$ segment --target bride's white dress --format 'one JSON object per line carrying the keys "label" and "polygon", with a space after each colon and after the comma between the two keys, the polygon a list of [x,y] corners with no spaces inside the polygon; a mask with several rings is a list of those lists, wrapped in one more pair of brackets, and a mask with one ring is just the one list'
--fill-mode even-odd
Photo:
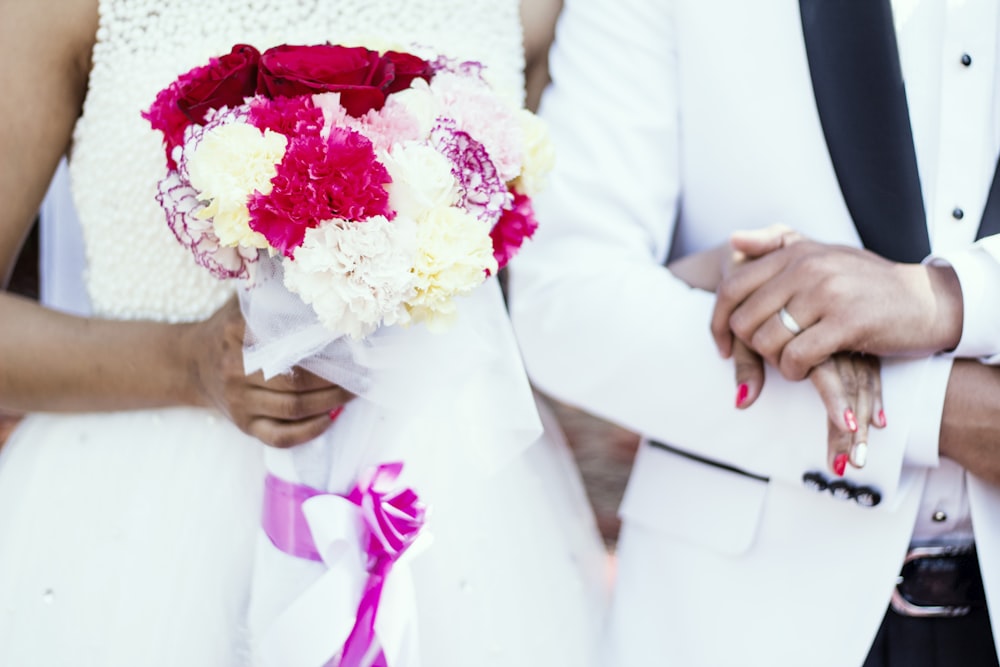
{"label": "bride's white dress", "polygon": [[[30,415],[0,453],[0,664],[4,667],[220,667],[253,664],[249,621],[264,472],[263,447],[213,411],[177,408],[107,414]],[[454,56],[486,62],[497,85],[514,97],[521,95],[523,62],[517,0],[171,0],[100,0],[101,19],[85,111],[76,128],[70,174],[86,250],[85,280],[93,314],[106,318],[190,321],[208,317],[234,290],[198,268],[171,236],[153,196],[164,167],[159,138],[139,116],[160,89],[180,73],[243,41],[263,48],[278,43],[357,42],[377,39],[380,44],[420,44]],[[433,509],[433,544],[413,561],[422,666],[431,667],[584,667],[594,663],[604,556],[565,444],[548,436],[498,467],[461,478],[440,474],[475,451],[414,450],[414,469],[439,473],[421,492]],[[464,421],[457,414],[454,423],[441,423],[452,440]]]}

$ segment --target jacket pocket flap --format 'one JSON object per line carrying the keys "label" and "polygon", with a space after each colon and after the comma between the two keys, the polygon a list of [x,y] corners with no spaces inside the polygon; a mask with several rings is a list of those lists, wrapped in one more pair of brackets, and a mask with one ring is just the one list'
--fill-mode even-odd
{"label": "jacket pocket flap", "polygon": [[644,443],[639,450],[620,511],[623,519],[683,540],[727,554],[736,555],[744,553],[753,543],[768,487],[766,481],[696,460]]}

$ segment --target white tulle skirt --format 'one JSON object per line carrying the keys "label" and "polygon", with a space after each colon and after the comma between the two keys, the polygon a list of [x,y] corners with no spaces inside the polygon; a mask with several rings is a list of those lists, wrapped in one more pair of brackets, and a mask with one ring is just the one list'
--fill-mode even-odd
{"label": "white tulle skirt", "polygon": [[[263,447],[214,413],[190,408],[123,413],[61,416],[35,415],[27,418],[0,454],[0,664],[4,667],[218,667],[253,664],[250,613],[269,604],[250,600],[256,557],[261,551],[260,514],[263,473]],[[431,667],[579,667],[595,664],[595,645],[603,600],[603,552],[565,443],[545,437],[491,474],[461,479],[438,475],[430,490],[433,501],[433,544],[412,563],[422,664]],[[286,588],[290,598],[310,579],[308,563],[299,578],[292,569],[268,584],[270,592]],[[424,460],[414,467],[435,470],[436,462]]]}

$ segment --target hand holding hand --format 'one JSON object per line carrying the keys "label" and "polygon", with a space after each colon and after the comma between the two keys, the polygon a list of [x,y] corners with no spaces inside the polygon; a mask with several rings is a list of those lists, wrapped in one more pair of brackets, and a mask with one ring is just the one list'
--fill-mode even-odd
{"label": "hand holding hand", "polygon": [[[838,476],[843,476],[847,465],[862,469],[867,459],[868,425],[883,428],[886,424],[881,395],[880,364],[877,357],[848,353],[839,353],[808,371],[808,376],[820,394],[828,413],[828,468]],[[785,227],[777,225],[763,229],[737,233],[732,237],[733,249],[728,263],[723,270],[723,277],[730,275],[737,266],[785,247],[803,241],[804,237]],[[735,368],[737,388],[736,408],[744,409],[752,405],[760,394],[764,382],[763,360],[738,337],[732,340],[731,354]]]}
{"label": "hand holding hand", "polygon": [[206,321],[193,325],[185,331],[186,349],[191,350],[191,369],[199,404],[217,408],[244,432],[272,446],[285,448],[306,442],[325,432],[344,404],[354,398],[349,392],[309,372],[296,368],[289,374],[265,380],[260,372],[246,376],[243,364],[244,321],[237,302],[234,298]]}
{"label": "hand holding hand", "polygon": [[[864,250],[799,239],[736,267],[721,282],[710,328],[722,355],[730,356],[734,335],[757,351],[789,380],[799,380],[839,350],[885,355],[931,353],[956,346],[961,335],[962,311],[961,290],[953,270],[947,267],[893,263]],[[778,317],[783,307],[802,331],[796,334]],[[733,238],[734,249],[743,250],[744,241],[738,236]]]}

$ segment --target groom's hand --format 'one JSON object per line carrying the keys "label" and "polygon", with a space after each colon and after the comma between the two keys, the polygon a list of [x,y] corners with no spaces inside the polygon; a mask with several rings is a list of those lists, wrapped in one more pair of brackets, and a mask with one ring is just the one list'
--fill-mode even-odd
{"label": "groom's hand", "polygon": [[[802,240],[735,268],[720,284],[711,324],[712,334],[721,353],[727,358],[731,354],[733,334],[748,344],[791,381],[804,379],[810,370],[840,350],[883,355],[930,354],[957,346],[962,331],[962,296],[957,277],[950,267],[894,263],[865,250]],[[795,335],[777,314],[783,307],[802,331]]]}
{"label": "groom's hand", "polygon": [[193,341],[185,346],[192,351],[190,365],[196,404],[218,409],[243,431],[271,446],[288,447],[304,443],[318,436],[328,429],[342,406],[353,398],[349,392],[307,371],[295,367],[291,373],[266,380],[260,372],[247,376],[244,371],[243,358],[244,321],[237,301],[233,299],[207,320],[190,326],[185,335]]}

